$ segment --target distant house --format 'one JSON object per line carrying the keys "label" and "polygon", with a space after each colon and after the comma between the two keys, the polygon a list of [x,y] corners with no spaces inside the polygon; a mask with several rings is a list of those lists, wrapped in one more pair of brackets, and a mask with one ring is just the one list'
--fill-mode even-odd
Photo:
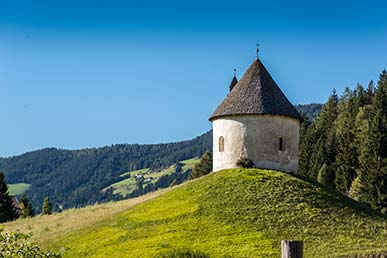
{"label": "distant house", "polygon": [[17,215],[20,216],[22,214],[22,210],[20,206],[19,201],[18,201],[16,196],[10,196],[12,201],[12,204],[15,210]]}

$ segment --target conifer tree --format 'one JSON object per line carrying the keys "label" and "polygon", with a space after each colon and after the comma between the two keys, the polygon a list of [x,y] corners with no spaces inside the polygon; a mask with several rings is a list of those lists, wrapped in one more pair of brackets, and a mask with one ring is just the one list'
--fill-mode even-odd
{"label": "conifer tree", "polygon": [[318,174],[317,179],[318,182],[325,185],[329,187],[334,187],[333,180],[334,182],[334,172],[332,168],[332,166],[333,165],[329,166],[325,163],[324,163]]}
{"label": "conifer tree", "polygon": [[374,95],[373,104],[362,109],[357,118],[357,125],[358,131],[357,140],[359,147],[359,167],[357,171],[357,178],[353,184],[354,190],[350,192],[352,197],[369,205],[373,208],[377,209],[383,212],[387,211],[387,135],[387,72],[383,71],[380,77],[377,88]]}
{"label": "conifer tree", "polygon": [[322,167],[325,162],[329,166],[335,162],[336,150],[336,143],[334,127],[334,122],[337,116],[338,97],[335,90],[334,90],[332,94],[323,108],[320,115],[316,119],[314,123],[315,127],[315,134],[314,138],[315,142],[310,151],[311,154],[312,152],[310,170],[309,174],[311,179],[317,180],[318,173]]}
{"label": "conifer tree", "polygon": [[339,114],[335,122],[336,137],[337,141],[336,150],[337,156],[336,154],[335,166],[336,170],[335,177],[335,185],[338,190],[348,195],[353,179],[354,181],[357,162],[357,151],[355,143],[355,118],[357,114],[356,107],[359,103],[356,103],[354,94],[347,87],[338,106]]}
{"label": "conifer tree", "polygon": [[309,119],[307,118],[306,114],[302,114],[304,120],[301,125],[300,128],[300,137],[299,158],[299,170],[298,168],[299,174],[300,174],[304,176],[309,177],[310,167],[310,153],[314,143],[314,125],[310,123]]}
{"label": "conifer tree", "polygon": [[366,103],[366,92],[361,84],[357,84],[354,94],[354,101],[353,108],[354,114],[354,118],[358,112],[360,107],[363,107]]}
{"label": "conifer tree", "polygon": [[371,205],[373,193],[372,192],[372,178],[375,173],[375,169],[377,166],[377,158],[375,158],[376,151],[376,147],[370,136],[371,132],[371,125],[373,117],[373,107],[369,105],[362,108],[361,107],[358,116],[357,114],[356,123],[356,128],[357,132],[356,139],[356,143],[358,147],[358,160],[359,164],[356,172],[357,178],[353,181],[350,192],[351,197],[357,200],[367,204]]}
{"label": "conifer tree", "polygon": [[51,215],[52,213],[52,206],[50,201],[48,197],[45,197],[42,208],[42,210],[41,214],[44,215]]}
{"label": "conifer tree", "polygon": [[375,85],[373,80],[371,80],[368,85],[367,90],[365,92],[365,97],[364,95],[365,101],[364,105],[371,105],[372,103],[373,97],[374,99]]}
{"label": "conifer tree", "polygon": [[212,170],[212,163],[213,165],[212,154],[208,151],[206,151],[203,155],[201,159],[200,163],[196,164],[192,172],[189,177],[192,179],[197,178],[210,173]]}
{"label": "conifer tree", "polygon": [[16,219],[17,215],[14,206],[13,206],[11,198],[8,193],[8,187],[6,183],[5,182],[5,178],[4,174],[0,171],[0,223]]}
{"label": "conifer tree", "polygon": [[25,218],[30,217],[36,216],[35,215],[32,205],[29,201],[26,195],[27,194],[22,194],[20,202],[20,207],[22,211],[21,217]]}
{"label": "conifer tree", "polygon": [[35,216],[35,212],[34,210],[31,202],[29,202],[27,206],[27,211],[28,217],[33,217]]}

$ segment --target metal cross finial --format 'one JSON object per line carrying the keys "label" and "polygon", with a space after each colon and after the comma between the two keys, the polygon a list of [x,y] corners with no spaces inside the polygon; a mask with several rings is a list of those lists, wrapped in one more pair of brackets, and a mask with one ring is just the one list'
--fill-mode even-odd
{"label": "metal cross finial", "polygon": [[236,69],[234,67],[234,77],[236,77]]}
{"label": "metal cross finial", "polygon": [[256,59],[258,59],[259,48],[259,44],[257,41],[256,48]]}

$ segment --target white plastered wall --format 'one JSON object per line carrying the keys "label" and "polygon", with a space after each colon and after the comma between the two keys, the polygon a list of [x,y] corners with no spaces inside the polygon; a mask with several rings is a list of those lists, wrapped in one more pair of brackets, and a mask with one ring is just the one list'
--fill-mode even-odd
{"label": "white plastered wall", "polygon": [[[299,129],[300,124],[298,120],[287,116],[269,115],[239,115],[223,117],[213,120],[213,171],[231,168],[235,168],[237,160],[241,157],[245,157],[253,161],[256,167],[269,169],[273,169],[288,172],[297,172],[298,168]],[[224,136],[224,151],[219,153],[219,137]],[[284,151],[279,151],[279,140],[280,136],[284,141]]]}

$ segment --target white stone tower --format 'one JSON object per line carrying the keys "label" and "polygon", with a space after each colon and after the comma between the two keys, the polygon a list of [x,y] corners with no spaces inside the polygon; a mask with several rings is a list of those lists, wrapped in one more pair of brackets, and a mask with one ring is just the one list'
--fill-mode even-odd
{"label": "white stone tower", "polygon": [[257,58],[248,69],[238,83],[235,76],[230,86],[230,91],[227,96],[211,116],[210,120],[213,124],[213,171],[237,167],[236,163],[241,156],[250,159],[257,168],[273,169],[288,172],[297,172],[298,166],[299,129],[302,118],[280,89],[259,59]]}

